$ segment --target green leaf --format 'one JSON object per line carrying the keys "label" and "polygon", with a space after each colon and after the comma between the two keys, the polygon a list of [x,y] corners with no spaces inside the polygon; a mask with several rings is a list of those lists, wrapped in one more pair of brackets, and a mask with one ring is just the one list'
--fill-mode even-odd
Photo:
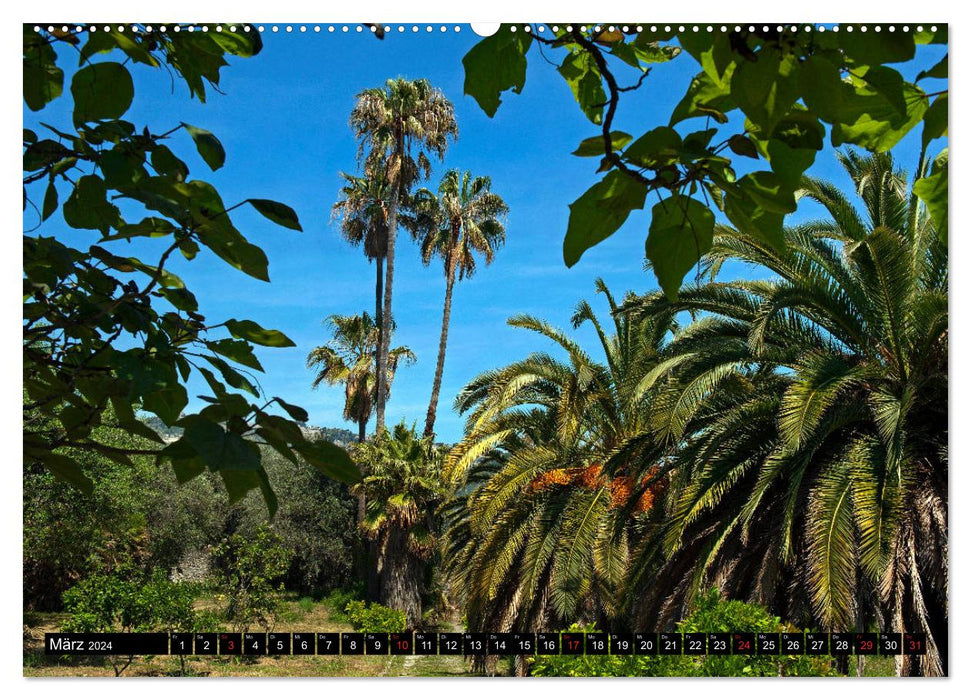
{"label": "green leaf", "polygon": [[924,126],[922,134],[922,147],[926,149],[930,142],[947,134],[948,130],[948,94],[943,94],[938,96],[930,106],[924,116]]}
{"label": "green leaf", "polygon": [[253,321],[231,319],[225,323],[227,328],[234,337],[249,341],[259,345],[271,347],[295,347],[295,343],[280,331],[265,329]]}
{"label": "green leaf", "polygon": [[257,55],[262,50],[262,40],[258,32],[253,31],[249,32],[231,31],[232,24],[221,24],[222,31],[216,31],[214,27],[208,35],[217,45],[229,54],[247,58]]}
{"label": "green leaf", "polygon": [[[63,71],[56,66],[56,54],[50,44],[39,42],[40,36],[35,34],[29,42],[25,36],[23,59],[23,99],[31,111],[39,111],[47,104],[61,95],[63,88]],[[32,41],[35,37],[38,41]]]}
{"label": "green leaf", "polygon": [[179,441],[191,447],[193,451],[201,457],[207,466],[214,471],[226,469],[245,469],[256,470],[260,468],[259,452],[255,445],[249,443],[237,434],[228,432],[219,424],[197,416],[188,416],[179,421],[179,426],[185,429]]}
{"label": "green leaf", "polygon": [[920,179],[914,184],[913,191],[925,204],[940,237],[946,241],[948,234],[948,153],[946,148],[935,161],[930,175]]}
{"label": "green leaf", "polygon": [[842,26],[838,38],[839,45],[847,58],[859,65],[874,66],[891,63],[907,62],[915,57],[915,41],[913,35],[902,31],[893,33],[887,31],[875,32],[872,24],[866,27],[868,31],[860,31],[863,25],[852,25],[853,32],[846,31],[850,25]]}
{"label": "green leaf", "polygon": [[217,170],[223,166],[225,159],[225,152],[221,143],[211,132],[188,124],[183,122],[182,125],[192,138],[200,155],[213,171]]}
{"label": "green leaf", "polygon": [[194,295],[188,290],[184,288],[170,287],[164,287],[158,290],[160,295],[164,297],[172,306],[181,311],[190,312],[194,312],[198,310],[198,304]]}
{"label": "green leaf", "polygon": [[53,179],[47,185],[43,203],[42,212],[42,220],[46,220],[56,211],[58,204],[58,194]]}
{"label": "green leaf", "polygon": [[151,163],[153,168],[160,174],[168,177],[178,182],[183,182],[187,177],[189,172],[188,168],[184,162],[173,154],[171,150],[163,145],[159,144],[154,147],[151,156]]}
{"label": "green leaf", "polygon": [[228,384],[234,388],[246,391],[256,397],[260,396],[259,392],[253,384],[243,375],[235,370],[226,362],[220,358],[215,356],[207,356],[204,358],[219,370],[223,378]]}
{"label": "green leaf", "polygon": [[753,123],[764,133],[771,133],[777,124],[791,109],[799,93],[798,73],[799,63],[793,54],[783,54],[767,46],[759,52],[755,61],[742,61],[733,72],[731,79],[731,94],[738,106]]}
{"label": "green leaf", "polygon": [[88,65],[80,69],[74,76],[71,83],[71,91],[74,101],[73,119],[76,127],[92,122],[104,119],[118,119],[129,109],[134,96],[134,88],[131,76],[127,69],[119,63],[105,62]]}
{"label": "green leaf", "polygon": [[867,85],[843,83],[844,96],[837,120],[832,129],[832,142],[835,147],[848,142],[875,152],[884,152],[890,150],[921,120],[928,106],[928,101],[922,90],[909,83],[904,83],[903,91],[907,110],[903,115],[883,96]]}
{"label": "green leaf", "polygon": [[836,123],[843,108],[845,88],[837,66],[826,58],[818,55],[806,57],[801,67],[799,76],[801,93],[806,106],[824,120],[830,123]]}
{"label": "green leaf", "polygon": [[493,118],[501,102],[501,93],[509,89],[518,94],[522,91],[526,77],[526,53],[532,43],[532,35],[522,31],[511,32],[508,25],[503,25],[495,34],[480,41],[463,57],[462,62],[465,71],[464,94],[472,96],[487,115]]}
{"label": "green leaf", "polygon": [[915,83],[927,78],[944,79],[948,79],[948,56],[946,53],[945,56],[934,66],[928,70],[922,71],[916,76]]}
{"label": "green leaf", "polygon": [[570,87],[576,100],[584,114],[595,124],[601,124],[607,99],[603,86],[603,82],[597,64],[589,52],[583,50],[569,53],[557,70]]}
{"label": "green leaf", "polygon": [[297,216],[293,209],[284,204],[270,200],[262,199],[249,199],[248,201],[258,212],[271,221],[292,230],[302,231],[302,229]]}
{"label": "green leaf", "polygon": [[793,213],[796,209],[796,203],[794,193],[798,185],[798,181],[787,183],[774,172],[760,171],[750,173],[739,179],[738,184],[739,190],[766,211],[781,213]]}
{"label": "green leaf", "polygon": [[353,484],[361,481],[361,473],[346,451],[334,444],[326,441],[306,442],[293,445],[294,449],[312,466],[324,475],[347,484]]}
{"label": "green leaf", "polygon": [[624,153],[624,159],[641,166],[648,167],[671,164],[676,161],[678,152],[682,145],[682,138],[673,128],[662,126],[648,131],[627,147]]}
{"label": "green leaf", "polygon": [[[601,156],[605,154],[604,139],[602,135],[584,139],[572,154],[576,156],[584,157]],[[610,139],[612,150],[618,151],[631,141],[632,136],[622,131],[614,131],[610,133]]]}
{"label": "green leaf", "polygon": [[714,215],[702,202],[680,194],[675,194],[652,207],[651,223],[645,249],[661,288],[669,299],[676,300],[684,276],[711,247],[713,239]]}
{"label": "green leaf", "polygon": [[748,198],[741,194],[732,193],[725,198],[725,213],[733,225],[740,230],[754,234],[771,245],[778,251],[785,251],[786,245],[783,229],[784,214],[764,209]]}
{"label": "green leaf", "polygon": [[76,186],[62,208],[65,221],[71,228],[100,230],[103,235],[107,235],[110,228],[119,226],[121,222],[118,208],[108,202],[104,181],[96,175],[85,175],[79,179]]}
{"label": "green leaf", "polygon": [[126,224],[120,227],[117,233],[111,236],[107,237],[107,240],[138,237],[162,237],[171,234],[175,229],[172,223],[165,219],[154,217],[147,217],[136,224]]}
{"label": "green leaf", "polygon": [[57,478],[79,489],[88,496],[93,492],[93,482],[82,471],[77,461],[64,455],[47,452],[38,455],[37,459],[43,463]]}
{"label": "green leaf", "polygon": [[701,72],[693,78],[688,90],[673,111],[669,124],[670,127],[690,117],[710,117],[721,123],[725,123],[729,120],[725,114],[738,106],[732,94],[730,79],[736,69],[733,63],[726,73],[723,81],[717,81],[705,72]]}
{"label": "green leaf", "polygon": [[254,353],[251,345],[244,340],[222,339],[217,341],[208,341],[205,343],[208,349],[229,359],[240,364],[262,372],[263,368]]}
{"label": "green leaf", "polygon": [[145,395],[142,408],[155,414],[168,426],[174,425],[178,420],[181,413],[188,403],[188,396],[185,388],[177,383],[167,387]]}
{"label": "green leaf", "polygon": [[728,139],[729,148],[738,155],[751,158],[758,159],[759,155],[758,151],[750,139],[743,134],[736,134]]}
{"label": "green leaf", "polygon": [[901,115],[905,116],[907,112],[907,106],[904,94],[904,81],[900,73],[893,69],[882,66],[876,66],[868,69],[862,76],[862,80],[874,91],[884,97],[891,106]]}
{"label": "green leaf", "polygon": [[287,413],[293,420],[300,422],[306,422],[309,418],[307,411],[301,407],[289,403],[278,397],[274,397],[274,399]]}
{"label": "green leaf", "polygon": [[619,171],[612,171],[601,181],[586,191],[583,195],[570,205],[570,214],[567,232],[563,245],[564,260],[570,268],[577,262],[586,250],[604,240],[615,232],[627,219],[631,211],[642,208],[647,192],[647,185]]}

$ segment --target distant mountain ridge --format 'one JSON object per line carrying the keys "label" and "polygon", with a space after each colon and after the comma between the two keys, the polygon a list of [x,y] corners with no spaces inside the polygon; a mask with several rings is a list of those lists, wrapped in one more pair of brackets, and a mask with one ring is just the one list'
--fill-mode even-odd
{"label": "distant mountain ridge", "polygon": [[[357,441],[356,434],[349,430],[341,428],[323,427],[301,424],[301,431],[308,440],[326,440],[346,448]],[[182,433],[182,428],[166,426],[159,418],[153,415],[143,414],[139,417],[145,424],[156,432],[167,442],[171,442],[179,438]]]}

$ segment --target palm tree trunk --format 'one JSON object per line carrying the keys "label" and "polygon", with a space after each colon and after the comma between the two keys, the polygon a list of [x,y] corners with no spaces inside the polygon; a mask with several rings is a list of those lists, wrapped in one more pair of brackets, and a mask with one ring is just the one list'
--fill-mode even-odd
{"label": "palm tree trunk", "polygon": [[387,393],[387,369],[388,356],[390,348],[392,291],[393,283],[395,246],[397,227],[397,220],[398,194],[396,188],[393,189],[388,209],[388,236],[386,256],[385,284],[383,292],[383,309],[380,321],[380,334],[376,368],[377,375],[376,382],[376,434],[380,435],[385,425],[385,412]]}
{"label": "palm tree trunk", "polygon": [[446,289],[438,355],[431,396],[426,418],[424,433],[426,437],[433,435],[442,380],[451,310],[452,297],[455,279],[455,271],[457,255],[452,254],[447,268],[446,275]]}
{"label": "palm tree trunk", "polygon": [[375,350],[375,359],[380,354],[381,342],[384,334],[382,321],[383,315],[384,261],[384,257],[379,257],[375,259],[376,265],[375,298],[375,323],[378,335]]}
{"label": "palm tree trunk", "polygon": [[423,563],[408,547],[408,532],[396,528],[388,531],[380,579],[382,604],[395,609],[405,612],[408,628],[417,627],[421,620],[421,586]]}

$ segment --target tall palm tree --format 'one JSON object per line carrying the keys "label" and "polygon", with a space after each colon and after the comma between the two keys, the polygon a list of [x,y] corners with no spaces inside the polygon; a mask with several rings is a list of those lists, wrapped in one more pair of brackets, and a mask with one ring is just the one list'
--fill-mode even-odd
{"label": "tall palm tree", "polygon": [[384,87],[367,89],[357,95],[350,119],[350,124],[358,141],[358,156],[364,167],[365,177],[381,176],[388,184],[386,266],[380,340],[377,361],[376,421],[378,433],[384,428],[387,394],[383,368],[387,365],[390,348],[390,326],[394,269],[395,247],[398,224],[399,207],[417,181],[428,177],[431,169],[430,155],[442,159],[450,141],[457,137],[458,131],[452,103],[425,79],[411,81],[398,78],[388,80]]}
{"label": "tall palm tree", "polygon": [[384,605],[405,611],[409,627],[413,627],[421,621],[421,599],[425,563],[435,550],[433,513],[445,494],[441,474],[441,455],[429,438],[419,438],[414,430],[401,422],[391,431],[384,430],[371,442],[358,444],[354,455],[366,469],[366,477],[351,489],[367,497],[367,512],[361,524],[363,531],[378,544],[377,571],[380,583],[380,599]]}
{"label": "tall palm tree", "polygon": [[[307,368],[319,368],[312,385],[315,390],[322,382],[330,385],[343,384],[345,389],[344,419],[358,424],[359,443],[366,439],[366,427],[374,409],[376,389],[376,352],[378,340],[378,326],[367,312],[353,316],[331,315],[326,321],[332,332],[332,338],[326,345],[316,347],[308,354]],[[400,363],[413,364],[416,358],[413,352],[406,346],[400,346],[391,350],[386,368],[386,376],[388,387],[393,382],[394,376]]]}
{"label": "tall palm tree", "polygon": [[510,325],[531,330],[557,345],[565,360],[542,352],[475,378],[457,397],[456,408],[468,413],[465,438],[449,453],[445,475],[456,494],[444,509],[447,524],[444,560],[455,592],[464,603],[471,629],[524,629],[567,624],[582,618],[602,624],[615,619],[614,596],[627,567],[628,541],[633,526],[648,527],[657,482],[631,476],[640,460],[651,460],[649,441],[640,438],[646,428],[640,380],[651,370],[674,320],[657,316],[632,321],[615,313],[619,306],[600,279],[596,288],[607,297],[613,317],[613,333],[606,331],[587,302],[581,302],[572,320],[575,327],[590,323],[599,337],[603,360],[595,360],[566,334],[535,318],[520,316],[509,320]]}
{"label": "tall palm tree", "polygon": [[341,189],[341,198],[332,207],[333,216],[339,221],[342,234],[350,244],[362,247],[368,260],[374,260],[376,265],[375,298],[375,319],[379,335],[376,350],[380,345],[384,273],[384,261],[387,252],[389,188],[387,181],[378,173],[362,177],[340,173],[345,182]]}
{"label": "tall palm tree", "polygon": [[[946,674],[948,561],[947,552],[947,249],[889,155],[865,156],[849,153],[839,155],[865,208],[861,213],[835,185],[807,178],[803,193],[825,207],[832,220],[811,222],[786,230],[786,252],[778,252],[750,233],[721,228],[704,263],[714,272],[727,260],[743,261],[769,271],[773,277],[763,281],[710,282],[684,289],[677,304],[652,294],[630,308],[635,315],[687,311],[703,316],[673,339],[655,375],[654,427],[670,439],[672,475],[667,527],[641,546],[627,589],[628,600],[639,604],[644,619],[655,619],[708,581],[718,580],[734,594],[758,598],[788,617],[838,630],[864,629],[872,625],[928,634],[929,654],[905,659],[901,672]],[[661,601],[654,583],[659,576],[671,581]]]}
{"label": "tall palm tree", "polygon": [[439,349],[431,396],[425,422],[424,436],[434,435],[434,427],[444,367],[454,284],[473,275],[476,269],[476,254],[481,254],[487,266],[492,262],[496,249],[505,242],[505,228],[502,221],[509,209],[499,195],[491,192],[491,179],[452,169],[443,176],[437,194],[423,188],[415,194],[411,207],[414,213],[410,226],[421,242],[422,259],[427,266],[434,256],[443,260],[446,285]]}

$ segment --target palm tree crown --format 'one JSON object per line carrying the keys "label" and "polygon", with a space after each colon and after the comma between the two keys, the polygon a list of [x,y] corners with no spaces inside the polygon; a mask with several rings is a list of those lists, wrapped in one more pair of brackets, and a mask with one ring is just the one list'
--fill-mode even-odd
{"label": "palm tree crown", "polygon": [[[319,368],[312,385],[315,390],[322,382],[330,385],[343,384],[345,389],[344,419],[359,424],[359,439],[363,442],[366,425],[373,411],[376,387],[376,358],[378,327],[367,311],[359,315],[331,315],[326,322],[332,331],[332,339],[325,345],[316,347],[308,354],[307,363],[308,368]],[[416,357],[408,347],[400,346],[390,351],[386,374],[388,386],[392,383],[399,363],[413,364]]]}
{"label": "palm tree crown", "polygon": [[365,177],[378,177],[387,184],[389,192],[387,211],[387,242],[384,252],[386,264],[377,358],[376,414],[378,433],[384,428],[385,405],[388,396],[384,371],[389,355],[396,239],[398,223],[398,210],[418,180],[429,176],[431,167],[430,155],[442,159],[450,141],[458,136],[453,104],[425,79],[412,81],[398,78],[388,80],[384,87],[365,90],[357,95],[349,122],[358,142],[358,157],[364,167]]}
{"label": "palm tree crown", "polygon": [[496,250],[505,241],[505,228],[502,221],[509,209],[501,197],[491,191],[491,179],[451,169],[442,178],[437,195],[426,189],[418,190],[410,204],[411,214],[406,217],[406,225],[421,242],[422,258],[426,265],[437,255],[443,260],[446,283],[439,351],[425,426],[425,435],[433,435],[443,373],[454,285],[456,281],[475,274],[477,253],[483,257],[487,265],[491,264]]}
{"label": "palm tree crown", "polygon": [[[699,317],[673,340],[653,378],[655,424],[673,447],[669,468],[676,474],[665,532],[643,547],[639,568],[645,579],[632,581],[627,595],[652,620],[675,600],[686,601],[703,581],[718,579],[732,592],[765,601],[790,618],[839,630],[861,629],[871,624],[926,632],[934,648],[921,662],[926,673],[940,673],[946,651],[947,589],[947,249],[889,157],[846,154],[839,157],[865,206],[861,215],[833,185],[808,178],[803,193],[823,205],[832,218],[787,229],[785,252],[779,252],[747,232],[720,228],[705,263],[713,273],[727,260],[740,260],[770,271],[774,277],[763,281],[710,282],[684,289],[676,305],[652,294],[631,307],[633,313],[689,311]],[[675,582],[663,601],[650,591],[659,569]]]}

